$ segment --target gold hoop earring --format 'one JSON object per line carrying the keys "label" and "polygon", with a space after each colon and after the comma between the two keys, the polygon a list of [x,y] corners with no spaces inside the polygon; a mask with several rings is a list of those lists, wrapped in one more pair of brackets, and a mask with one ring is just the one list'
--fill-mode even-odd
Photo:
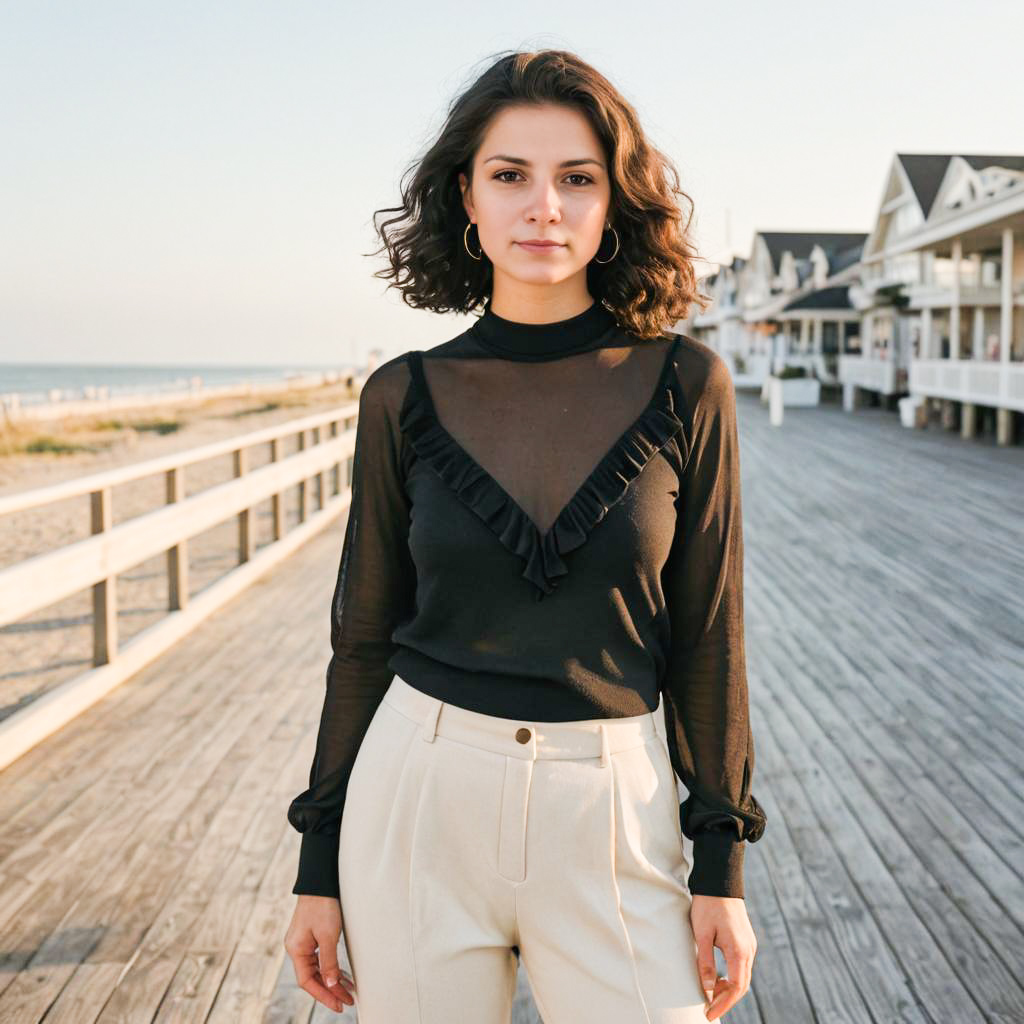
{"label": "gold hoop earring", "polygon": [[475,255],[469,250],[468,241],[468,232],[472,226],[472,222],[468,222],[464,232],[464,247],[469,255],[475,260],[481,260],[483,251],[481,245],[480,255]]}
{"label": "gold hoop earring", "polygon": [[613,226],[607,229],[611,230],[615,237],[615,249],[611,256],[605,260],[598,260],[595,253],[594,262],[601,264],[606,264],[612,261],[619,252],[619,237]]}

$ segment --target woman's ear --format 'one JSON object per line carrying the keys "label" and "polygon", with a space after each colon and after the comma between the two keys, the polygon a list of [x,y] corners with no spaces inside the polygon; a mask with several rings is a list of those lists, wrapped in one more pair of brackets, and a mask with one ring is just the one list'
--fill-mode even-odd
{"label": "woman's ear", "polygon": [[469,219],[472,222],[474,218],[474,214],[470,183],[465,172],[459,172],[458,179],[461,192],[463,205]]}

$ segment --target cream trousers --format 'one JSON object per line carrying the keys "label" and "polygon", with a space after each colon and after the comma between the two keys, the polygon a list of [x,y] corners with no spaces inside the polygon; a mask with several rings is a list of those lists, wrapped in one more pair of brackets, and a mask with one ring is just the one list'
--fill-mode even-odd
{"label": "cream trousers", "polygon": [[663,711],[625,718],[550,723],[504,719],[470,711],[429,696],[395,676],[364,735],[350,778],[340,834],[339,874],[343,928],[360,1024],[508,1024],[515,990],[518,949],[543,1024],[695,1024],[706,1021],[690,921],[689,866],[678,821],[678,796],[664,733]]}

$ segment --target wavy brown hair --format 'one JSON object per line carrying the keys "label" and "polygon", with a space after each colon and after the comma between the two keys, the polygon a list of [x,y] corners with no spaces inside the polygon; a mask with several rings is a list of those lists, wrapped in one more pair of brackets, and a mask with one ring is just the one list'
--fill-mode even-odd
{"label": "wavy brown hair", "polygon": [[[462,237],[468,222],[457,178],[462,171],[472,183],[473,159],[494,116],[512,105],[556,103],[577,109],[586,116],[600,140],[611,172],[610,222],[619,236],[620,250],[609,264],[590,263],[587,268],[588,291],[611,311],[622,328],[641,338],[656,338],[689,314],[691,302],[705,309],[709,300],[699,294],[693,263],[697,255],[689,231],[694,203],[679,187],[679,175],[670,160],[646,139],[634,108],[603,75],[570,51],[546,49],[504,52],[450,104],[444,126],[425,154],[407,168],[400,183],[401,205],[374,211],[374,226],[384,245],[370,256],[386,252],[391,266],[374,274],[400,289],[405,304],[438,312],[472,312],[491,296],[494,269],[484,253],[478,262],[466,253]],[[684,224],[680,198],[690,207]],[[379,215],[397,213],[378,224]]]}

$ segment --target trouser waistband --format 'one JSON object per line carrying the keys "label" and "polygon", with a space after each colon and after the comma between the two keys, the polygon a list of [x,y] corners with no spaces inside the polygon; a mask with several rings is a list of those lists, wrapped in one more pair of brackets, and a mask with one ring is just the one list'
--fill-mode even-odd
{"label": "trouser waistband", "polygon": [[525,760],[600,758],[602,767],[607,766],[609,754],[642,745],[656,734],[654,715],[649,712],[629,717],[561,722],[540,722],[496,717],[450,704],[417,689],[396,675],[385,694],[384,702],[404,716],[421,724],[422,739],[431,743],[436,736]]}

